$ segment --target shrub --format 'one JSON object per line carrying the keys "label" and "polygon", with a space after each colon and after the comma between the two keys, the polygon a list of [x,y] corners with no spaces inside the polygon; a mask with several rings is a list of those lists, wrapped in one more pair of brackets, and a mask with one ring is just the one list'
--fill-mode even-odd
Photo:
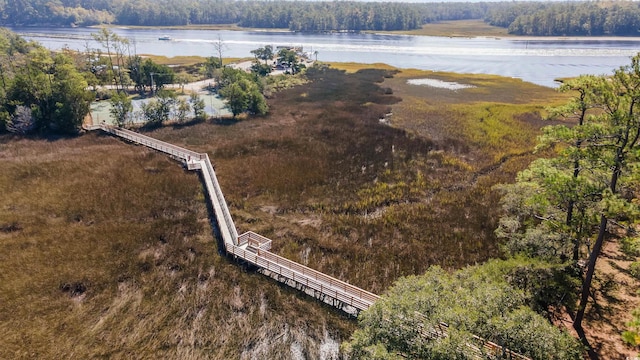
{"label": "shrub", "polygon": [[205,103],[204,100],[199,97],[197,93],[192,93],[189,98],[189,102],[194,113],[194,119],[197,120],[204,120],[206,117],[205,107]]}
{"label": "shrub", "polygon": [[95,90],[95,96],[96,100],[103,100],[110,99],[113,94],[113,93],[111,90],[102,88],[99,88]]}
{"label": "shrub", "polygon": [[629,267],[629,271],[630,275],[634,277],[636,280],[640,280],[640,261],[636,261],[632,263],[631,263]]}
{"label": "shrub", "polygon": [[110,100],[111,108],[109,112],[115,120],[116,125],[120,127],[125,126],[130,116],[129,115],[133,110],[133,106],[131,100],[126,93],[122,92],[117,92],[112,95]]}
{"label": "shrub", "polygon": [[169,119],[172,109],[176,102],[176,97],[174,93],[162,90],[158,92],[158,95],[156,99],[152,99],[149,103],[141,105],[144,116],[146,125],[149,126],[158,126]]}
{"label": "shrub", "polygon": [[635,257],[640,256],[640,238],[634,237],[635,238],[630,237],[626,237],[620,240],[620,250],[626,255],[630,257]]}
{"label": "shrub", "polygon": [[631,321],[625,325],[630,329],[622,332],[622,340],[632,346],[640,346],[640,308],[636,308],[632,313],[633,317]]}
{"label": "shrub", "polygon": [[[356,358],[372,358],[372,349],[381,354],[404,354],[413,358],[442,358],[471,359],[476,357],[470,347],[474,335],[496,342],[524,355],[537,359],[582,359],[582,348],[578,341],[555,327],[544,318],[527,307],[525,293],[496,276],[492,271],[506,265],[494,261],[486,265],[470,267],[450,274],[438,267],[432,267],[424,275],[408,277],[398,281],[388,294],[363,313],[360,319],[361,329],[355,332],[350,343],[345,344],[345,350]],[[424,331],[433,328],[437,331],[439,322],[448,323],[447,336],[436,341],[424,335]],[[384,356],[380,358],[394,358]]]}

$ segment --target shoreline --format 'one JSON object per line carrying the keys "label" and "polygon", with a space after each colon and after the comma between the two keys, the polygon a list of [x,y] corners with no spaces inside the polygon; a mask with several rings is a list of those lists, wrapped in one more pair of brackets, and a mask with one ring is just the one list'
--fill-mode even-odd
{"label": "shoreline", "polygon": [[485,38],[489,39],[493,38],[497,40],[507,40],[530,41],[539,41],[543,40],[560,41],[570,41],[589,40],[612,41],[640,41],[640,36],[629,37],[617,36],[520,36],[515,35],[511,36],[474,36],[470,38]]}
{"label": "shoreline", "polygon": [[[483,33],[475,35],[453,34],[449,35],[427,34],[410,34],[405,31],[361,31],[357,33],[387,35],[410,36],[422,37],[477,38],[503,40],[534,41],[546,40],[559,41],[593,40],[616,41],[640,41],[640,36],[570,36],[529,36],[511,35],[507,34],[503,35],[498,35]],[[293,31],[281,28],[254,28],[240,27],[234,24],[209,24],[205,25],[160,26],[142,26],[120,25],[96,25],[84,27],[98,29],[103,27],[125,29],[191,30],[200,30],[204,31],[211,30],[241,31],[250,32],[268,32],[291,33],[318,34],[335,34],[342,33],[345,31],[319,31],[315,32],[311,31],[307,32]]]}
{"label": "shoreline", "polygon": [[[640,36],[537,36],[526,36],[503,34],[493,34],[481,31],[477,34],[457,33],[446,34],[432,33],[412,33],[405,31],[362,31],[353,33],[421,37],[454,38],[470,38],[523,41],[578,41],[582,40],[615,41],[635,41],[640,42]],[[311,31],[307,32],[293,31],[281,28],[252,28],[240,27],[234,24],[222,24],[167,26],[147,26],[119,25],[110,24],[106,25],[95,25],[80,27],[76,28],[92,29],[109,28],[119,29],[162,30],[172,31],[170,30],[225,31],[262,32],[285,33],[320,34],[333,34],[346,33],[343,31],[322,31],[315,32]],[[36,26],[11,26],[13,30],[36,28]],[[59,28],[70,28],[68,27],[60,26]]]}

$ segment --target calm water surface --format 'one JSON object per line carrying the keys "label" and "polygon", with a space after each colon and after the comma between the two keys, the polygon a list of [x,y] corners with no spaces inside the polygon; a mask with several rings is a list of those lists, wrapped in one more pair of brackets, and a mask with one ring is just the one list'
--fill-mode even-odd
{"label": "calm water surface", "polygon": [[[114,32],[131,40],[138,54],[152,54],[170,56],[182,55],[217,56],[214,45],[220,38],[224,43],[223,57],[251,57],[250,51],[266,45],[279,46],[294,45],[303,46],[305,51],[318,51],[318,60],[327,61],[373,63],[382,62],[401,68],[412,68],[463,73],[486,73],[518,78],[545,86],[557,86],[553,79],[584,74],[609,74],[617,67],[628,64],[631,57],[640,51],[640,38],[614,40],[593,38],[557,40],[539,40],[483,38],[456,38],[367,34],[309,34],[282,32],[242,31],[167,30],[114,28]],[[98,47],[91,35],[97,29],[77,28],[11,28],[16,32],[29,39],[36,40],[51,49],[69,48],[83,51],[87,46]],[[162,41],[157,39],[165,35],[171,36],[172,41]]]}

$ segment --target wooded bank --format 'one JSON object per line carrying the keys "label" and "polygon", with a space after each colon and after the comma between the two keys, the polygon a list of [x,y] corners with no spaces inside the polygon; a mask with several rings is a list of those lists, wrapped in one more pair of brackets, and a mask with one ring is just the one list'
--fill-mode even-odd
{"label": "wooded bank", "polygon": [[43,0],[0,1],[0,25],[9,26],[85,26],[105,24],[137,26],[230,25],[252,28],[287,29],[294,31],[390,31],[419,29],[422,25],[440,21],[481,19],[489,24],[508,29],[509,33],[519,35],[550,36],[634,36],[639,34],[640,14],[640,4],[632,2],[542,2],[438,3],[342,2],[320,1],[309,2],[208,0],[196,2],[184,0],[144,0],[135,2],[91,0],[61,0],[54,2]]}

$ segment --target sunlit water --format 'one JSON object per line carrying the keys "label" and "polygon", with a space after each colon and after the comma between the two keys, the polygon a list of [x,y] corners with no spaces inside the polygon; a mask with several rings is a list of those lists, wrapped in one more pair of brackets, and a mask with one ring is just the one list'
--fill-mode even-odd
{"label": "sunlit water", "polygon": [[[252,57],[250,51],[266,45],[279,46],[304,46],[304,51],[317,52],[317,60],[326,61],[372,63],[382,62],[401,68],[412,68],[463,73],[486,73],[518,78],[545,86],[557,86],[553,79],[584,74],[609,74],[617,67],[628,64],[630,57],[640,51],[640,38],[614,40],[593,38],[579,39],[522,40],[490,38],[457,38],[367,34],[310,34],[283,32],[129,29],[115,27],[116,34],[130,39],[138,54],[152,54],[170,56],[186,55],[217,56],[214,44],[222,40],[224,57]],[[29,39],[33,39],[52,49],[68,48],[79,50],[98,46],[90,35],[97,29],[75,28],[12,28],[17,32]],[[157,38],[168,34],[173,40],[164,42]]]}
{"label": "sunlit water", "polygon": [[417,85],[433,87],[440,88],[448,89],[453,91],[470,88],[474,88],[476,86],[466,84],[462,84],[455,82],[448,82],[435,79],[422,78],[420,79],[410,79],[406,82],[412,85]]}

